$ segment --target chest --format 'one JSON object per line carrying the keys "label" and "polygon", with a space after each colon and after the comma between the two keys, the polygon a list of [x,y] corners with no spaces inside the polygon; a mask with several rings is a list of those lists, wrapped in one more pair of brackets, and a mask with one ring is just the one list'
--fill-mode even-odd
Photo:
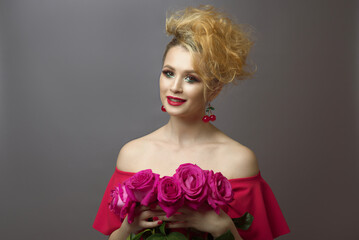
{"label": "chest", "polygon": [[225,160],[225,156],[222,155],[219,147],[214,145],[210,145],[187,147],[177,147],[171,146],[164,145],[160,146],[154,146],[146,150],[142,156],[145,156],[138,162],[138,166],[144,169],[152,169],[156,173],[160,174],[161,177],[166,176],[172,176],[175,172],[179,165],[186,163],[192,163],[197,165],[204,170],[212,170],[215,172],[221,171],[225,176],[228,171],[228,165],[224,165]]}

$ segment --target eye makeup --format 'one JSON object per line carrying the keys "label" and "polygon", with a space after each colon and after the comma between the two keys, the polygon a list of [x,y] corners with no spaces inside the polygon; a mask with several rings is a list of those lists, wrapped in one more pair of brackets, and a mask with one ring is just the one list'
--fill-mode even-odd
{"label": "eye makeup", "polygon": [[199,81],[196,77],[191,75],[187,75],[184,79],[186,82],[190,83],[199,82]]}
{"label": "eye makeup", "polygon": [[[184,77],[184,81],[189,83],[200,82],[198,78],[192,75],[187,75]],[[173,72],[169,70],[163,70],[162,73],[165,77],[170,78],[174,78],[175,76]]]}
{"label": "eye makeup", "polygon": [[172,71],[168,70],[163,70],[162,73],[168,78],[174,78],[174,73]]}

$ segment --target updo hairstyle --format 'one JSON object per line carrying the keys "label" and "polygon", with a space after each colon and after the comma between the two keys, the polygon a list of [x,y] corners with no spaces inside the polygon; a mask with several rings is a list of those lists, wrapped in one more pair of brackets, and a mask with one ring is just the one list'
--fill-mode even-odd
{"label": "updo hairstyle", "polygon": [[169,36],[173,35],[173,39],[168,43],[163,58],[163,62],[170,48],[180,45],[187,49],[193,57],[194,69],[204,83],[205,87],[204,96],[206,100],[213,100],[221,90],[224,85],[232,83],[236,80],[242,80],[251,76],[253,72],[246,61],[248,55],[253,42],[249,37],[249,32],[244,26],[233,23],[224,13],[217,10],[212,6],[208,5],[203,5],[197,8],[188,7],[183,10],[176,11],[166,18],[166,31]]}

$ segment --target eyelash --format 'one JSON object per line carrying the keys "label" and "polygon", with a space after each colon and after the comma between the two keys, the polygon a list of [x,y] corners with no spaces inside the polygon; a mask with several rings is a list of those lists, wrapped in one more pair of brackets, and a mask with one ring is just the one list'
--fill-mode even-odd
{"label": "eyelash", "polygon": [[[168,78],[172,78],[173,76],[173,72],[167,70],[163,70],[162,73]],[[169,76],[169,74],[172,74],[172,76]]]}
{"label": "eyelash", "polygon": [[[190,75],[186,75],[185,80],[186,82],[190,83],[199,82],[199,80],[194,76]],[[162,72],[165,76],[165,77],[169,78],[173,78],[174,77],[174,73],[171,71],[167,70],[163,70]],[[191,79],[188,79],[189,78]],[[189,80],[186,80],[187,79]]]}

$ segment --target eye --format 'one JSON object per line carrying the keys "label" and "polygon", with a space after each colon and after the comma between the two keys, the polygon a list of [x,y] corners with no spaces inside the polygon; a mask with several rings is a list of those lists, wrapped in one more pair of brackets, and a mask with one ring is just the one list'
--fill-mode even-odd
{"label": "eye", "polygon": [[199,80],[195,77],[191,75],[187,75],[185,78],[185,81],[189,83],[199,82]]}
{"label": "eye", "polygon": [[173,78],[174,77],[174,73],[171,71],[167,70],[163,70],[162,73],[168,78]]}

